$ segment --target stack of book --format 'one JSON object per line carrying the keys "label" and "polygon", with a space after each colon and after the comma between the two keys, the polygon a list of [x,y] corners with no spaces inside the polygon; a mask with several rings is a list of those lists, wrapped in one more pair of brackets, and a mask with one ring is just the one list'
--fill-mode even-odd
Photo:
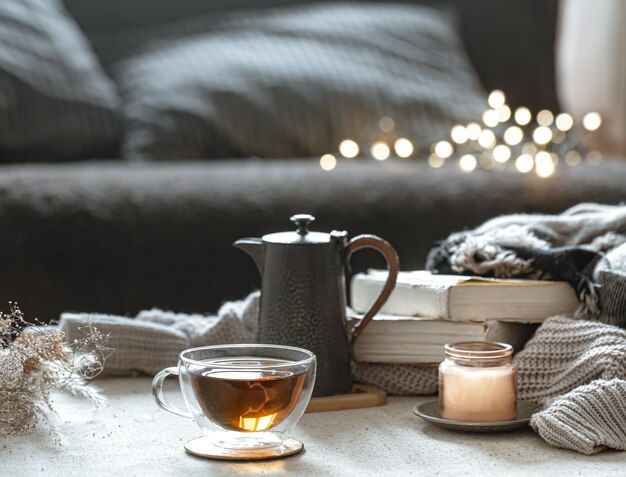
{"label": "stack of book", "polygon": [[[357,361],[383,363],[408,363],[417,364],[438,363],[444,359],[443,345],[463,341],[484,341],[509,343],[516,349],[521,349],[539,323],[551,316],[574,312],[580,304],[571,285],[564,282],[510,279],[493,279],[477,277],[449,275],[435,275],[425,271],[400,272],[395,289],[381,311],[366,327],[354,344],[354,357]],[[365,313],[383,288],[387,275],[385,271],[371,270],[367,273],[355,275],[352,280],[351,289],[352,308],[359,313]]]}

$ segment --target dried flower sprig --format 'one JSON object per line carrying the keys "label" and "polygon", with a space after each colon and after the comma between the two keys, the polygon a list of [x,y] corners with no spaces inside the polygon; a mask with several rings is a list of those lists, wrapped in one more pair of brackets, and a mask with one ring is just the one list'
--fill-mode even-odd
{"label": "dried flower sprig", "polygon": [[102,372],[106,358],[114,351],[106,346],[108,336],[96,329],[88,320],[82,328],[85,337],[67,344],[63,332],[37,322],[28,322],[17,304],[9,301],[10,313],[0,313],[0,435],[14,435],[31,432],[37,428],[39,422],[47,423],[47,428],[54,437],[59,437],[47,414],[52,411],[51,396],[52,391],[60,391],[90,399],[98,407],[105,405],[106,399],[97,388],[89,384],[88,380],[92,379]]}

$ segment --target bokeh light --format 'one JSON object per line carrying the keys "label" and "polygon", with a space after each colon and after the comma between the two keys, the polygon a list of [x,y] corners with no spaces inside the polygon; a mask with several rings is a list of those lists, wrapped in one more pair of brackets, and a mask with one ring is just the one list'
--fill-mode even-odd
{"label": "bokeh light", "polygon": [[523,139],[524,135],[522,129],[517,126],[511,126],[505,130],[503,137],[504,141],[509,145],[516,145],[520,143]]}
{"label": "bokeh light", "polygon": [[545,145],[549,143],[552,138],[552,132],[549,128],[544,126],[540,126],[534,130],[533,135],[533,139],[535,143],[541,145]]}
{"label": "bokeh light", "polygon": [[545,178],[549,177],[553,175],[555,171],[555,164],[553,158],[551,154],[545,151],[541,151],[536,154],[535,159],[535,170],[536,174],[540,177]]}
{"label": "bokeh light", "polygon": [[390,149],[388,145],[383,142],[375,142],[372,146],[370,151],[372,156],[375,159],[380,161],[385,160],[390,156]]}
{"label": "bokeh light", "polygon": [[461,125],[455,125],[451,130],[450,134],[451,138],[455,143],[460,144],[464,144],[468,139],[468,132],[466,128]]}
{"label": "bokeh light", "polygon": [[394,143],[394,149],[397,156],[403,158],[407,158],[411,156],[414,151],[414,147],[411,141],[403,137],[397,139]]}
{"label": "bokeh light", "polygon": [[508,146],[504,145],[499,145],[494,148],[493,153],[493,158],[496,162],[503,163],[509,160],[511,156],[511,151]]}
{"label": "bokeh light", "polygon": [[599,113],[595,112],[588,112],[583,118],[583,124],[584,128],[590,131],[595,131],[600,127],[602,123],[602,119]]}
{"label": "bokeh light", "polygon": [[434,147],[434,153],[438,156],[444,159],[450,157],[453,152],[453,146],[447,141],[439,141]]}
{"label": "bokeh light", "polygon": [[499,121],[499,116],[497,112],[497,111],[490,109],[488,110],[487,110],[483,113],[482,118],[484,124],[489,127],[494,127],[498,125]]}
{"label": "bokeh light", "polygon": [[601,163],[602,159],[602,155],[600,152],[591,150],[587,153],[585,158],[587,163],[591,165],[597,165]]}
{"label": "bokeh light", "polygon": [[560,113],[555,120],[555,124],[557,128],[561,131],[565,132],[569,130],[573,127],[573,120],[572,116],[566,113]]}
{"label": "bokeh light", "polygon": [[532,119],[532,115],[529,109],[525,107],[520,107],[515,110],[514,117],[516,123],[522,126],[529,124]]}
{"label": "bokeh light", "polygon": [[481,126],[477,123],[473,122],[469,123],[466,128],[468,139],[473,140],[477,140],[482,130]]}
{"label": "bokeh light", "polygon": [[517,158],[515,162],[515,166],[518,171],[522,173],[528,173],[533,169],[534,165],[534,161],[532,156],[528,154],[522,154]]}
{"label": "bokeh light", "polygon": [[486,129],[481,131],[478,138],[478,143],[484,148],[490,148],[494,146],[496,141],[495,134],[490,129]]}
{"label": "bokeh light", "polygon": [[435,154],[431,154],[428,159],[428,163],[430,167],[435,168],[439,168],[443,166],[445,162],[445,159]]}
{"label": "bokeh light", "polygon": [[353,158],[358,155],[360,150],[358,144],[354,141],[350,139],[344,139],[339,145],[339,151],[342,156],[348,158]]}
{"label": "bokeh light", "polygon": [[491,92],[488,97],[488,103],[491,108],[496,109],[504,105],[506,101],[505,94],[500,90],[496,89]]}
{"label": "bokeh light", "polygon": [[331,154],[325,154],[321,156],[320,161],[320,165],[323,170],[328,171],[335,169],[337,162],[335,156]]}
{"label": "bokeh light", "polygon": [[392,118],[388,116],[383,116],[385,117],[380,118],[379,123],[378,121],[379,129],[383,132],[388,133],[394,130],[395,126],[395,122]]}
{"label": "bokeh light", "polygon": [[462,156],[459,160],[459,166],[462,171],[466,172],[470,172],[476,169],[477,165],[477,161],[475,157],[471,154],[467,154]]}
{"label": "bokeh light", "polygon": [[509,120],[511,116],[511,110],[507,105],[503,105],[496,110],[498,116],[499,122],[505,122]]}
{"label": "bokeh light", "polygon": [[537,114],[537,123],[541,126],[542,126],[546,127],[551,125],[554,119],[554,116],[552,112],[544,109],[544,110],[539,111]]}
{"label": "bokeh light", "polygon": [[574,150],[572,150],[565,153],[564,158],[565,163],[569,166],[577,166],[581,161],[581,156],[579,152]]}

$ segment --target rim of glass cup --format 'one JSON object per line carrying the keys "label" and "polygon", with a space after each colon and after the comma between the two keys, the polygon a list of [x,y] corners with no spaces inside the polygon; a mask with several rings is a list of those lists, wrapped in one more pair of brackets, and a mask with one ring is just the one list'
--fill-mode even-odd
{"label": "rim of glass cup", "polygon": [[[269,349],[277,349],[301,352],[309,356],[305,359],[279,364],[256,364],[247,365],[246,368],[255,369],[269,369],[286,368],[294,366],[307,364],[316,359],[315,354],[310,351],[303,348],[281,345],[247,343],[249,344],[237,344],[211,345],[192,348],[184,350],[179,354],[179,358],[183,361],[201,366],[206,365],[206,361],[201,361],[186,357],[185,354],[201,350],[224,349],[264,348]],[[242,365],[232,364],[219,364],[215,366],[221,368],[227,368],[240,369]]]}
{"label": "rim of glass cup", "polygon": [[497,342],[487,342],[465,341],[445,345],[444,348],[446,356],[475,360],[491,360],[511,356],[513,352],[513,348],[510,344]]}

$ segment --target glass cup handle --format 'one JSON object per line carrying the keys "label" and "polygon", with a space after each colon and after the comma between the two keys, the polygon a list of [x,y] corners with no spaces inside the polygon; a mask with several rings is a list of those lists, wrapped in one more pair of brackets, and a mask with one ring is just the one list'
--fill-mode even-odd
{"label": "glass cup handle", "polygon": [[158,406],[164,410],[173,414],[192,419],[194,418],[191,413],[174,406],[167,402],[164,397],[163,390],[163,383],[166,378],[171,375],[178,376],[179,372],[178,367],[170,367],[162,370],[155,376],[152,382],[152,394]]}

